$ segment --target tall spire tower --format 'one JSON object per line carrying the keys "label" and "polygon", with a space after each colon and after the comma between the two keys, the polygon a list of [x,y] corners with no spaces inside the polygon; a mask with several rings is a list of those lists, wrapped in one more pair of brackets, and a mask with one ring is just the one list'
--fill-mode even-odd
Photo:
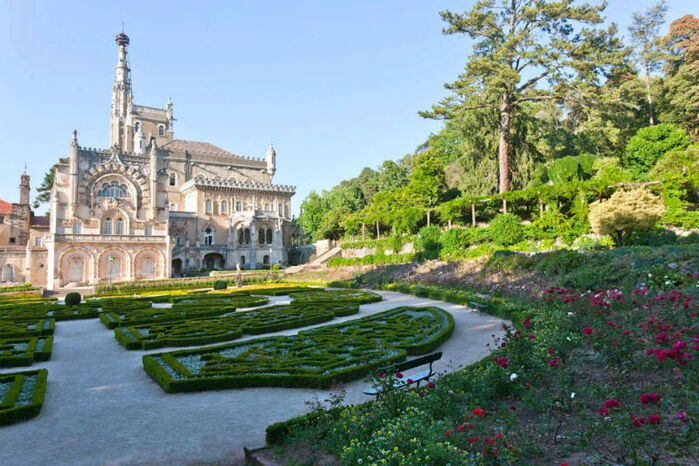
{"label": "tall spire tower", "polygon": [[118,46],[118,63],[114,70],[116,71],[112,91],[112,95],[110,121],[110,146],[116,145],[123,151],[128,151],[132,149],[128,147],[129,135],[131,128],[132,96],[130,75],[130,71],[127,61],[127,52],[126,48],[130,42],[128,37],[123,31],[117,35],[115,40]]}

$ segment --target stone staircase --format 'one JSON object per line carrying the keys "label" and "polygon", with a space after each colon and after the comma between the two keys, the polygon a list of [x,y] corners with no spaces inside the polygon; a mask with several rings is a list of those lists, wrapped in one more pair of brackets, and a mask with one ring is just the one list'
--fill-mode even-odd
{"label": "stone staircase", "polygon": [[329,260],[342,254],[342,249],[339,247],[333,247],[318,256],[308,263],[290,267],[286,268],[285,271],[286,274],[290,274],[304,271],[321,269]]}

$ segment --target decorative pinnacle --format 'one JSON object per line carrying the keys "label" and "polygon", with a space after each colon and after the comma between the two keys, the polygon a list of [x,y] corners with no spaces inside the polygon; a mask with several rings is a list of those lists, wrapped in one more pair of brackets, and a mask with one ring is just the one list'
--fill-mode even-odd
{"label": "decorative pinnacle", "polygon": [[128,36],[123,32],[117,34],[115,39],[116,43],[120,46],[125,46],[129,45],[130,41]]}

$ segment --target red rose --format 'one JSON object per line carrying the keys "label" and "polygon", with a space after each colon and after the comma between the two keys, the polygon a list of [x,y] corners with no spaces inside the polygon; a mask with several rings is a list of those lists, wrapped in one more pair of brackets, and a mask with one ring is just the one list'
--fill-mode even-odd
{"label": "red rose", "polygon": [[449,429],[445,431],[445,436],[449,436],[453,431],[452,429]]}
{"label": "red rose", "polygon": [[400,372],[396,372],[395,375],[395,377],[401,379],[403,376],[404,375]]}
{"label": "red rose", "polygon": [[593,331],[591,326],[586,326],[582,331],[583,334],[587,336],[588,336],[592,335]]}
{"label": "red rose", "polygon": [[661,424],[661,416],[657,414],[650,414],[647,419],[649,424],[652,424],[657,425]]}
{"label": "red rose", "polygon": [[484,417],[486,413],[485,412],[483,409],[479,408],[475,408],[472,413],[473,413],[474,416],[480,417]]}
{"label": "red rose", "polygon": [[427,387],[431,389],[433,389],[437,386],[432,382],[430,381],[429,383],[428,381]]}
{"label": "red rose", "polygon": [[604,405],[605,408],[620,408],[620,403],[617,399],[611,398],[613,399],[609,399],[605,400]]}

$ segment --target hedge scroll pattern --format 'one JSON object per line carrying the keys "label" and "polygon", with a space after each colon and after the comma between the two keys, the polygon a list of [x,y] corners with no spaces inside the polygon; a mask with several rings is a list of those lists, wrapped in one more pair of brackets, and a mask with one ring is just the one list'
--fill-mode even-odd
{"label": "hedge scroll pattern", "polygon": [[117,327],[114,336],[121,345],[130,350],[159,348],[169,346],[193,346],[235,340],[245,334],[257,335],[307,326],[329,321],[337,317],[355,314],[359,311],[359,305],[352,303],[343,304],[310,303],[299,305],[278,305],[237,313],[230,315],[210,318]]}
{"label": "hedge scroll pattern", "polygon": [[39,336],[19,338],[0,339],[0,367],[6,367],[29,366],[35,361],[45,361],[49,360],[51,355],[53,342],[53,335]]}
{"label": "hedge scroll pattern", "polygon": [[330,303],[337,302],[352,302],[361,304],[365,304],[382,301],[382,297],[378,294],[370,291],[345,289],[346,290],[319,290],[295,292],[289,294],[294,303],[319,302],[326,302]]}
{"label": "hedge scroll pattern", "polygon": [[452,315],[438,308],[399,307],[395,309],[347,322],[301,331],[297,335],[270,337],[206,348],[148,355],[143,357],[144,370],[167,392],[186,392],[230,388],[268,386],[328,388],[333,381],[341,382],[363,377],[373,369],[404,360],[409,355],[426,353],[436,348],[451,335],[454,325]]}
{"label": "hedge scroll pattern", "polygon": [[0,374],[0,426],[2,426],[35,417],[39,414],[43,404],[46,389],[46,385],[48,373],[44,368],[40,370]]}

